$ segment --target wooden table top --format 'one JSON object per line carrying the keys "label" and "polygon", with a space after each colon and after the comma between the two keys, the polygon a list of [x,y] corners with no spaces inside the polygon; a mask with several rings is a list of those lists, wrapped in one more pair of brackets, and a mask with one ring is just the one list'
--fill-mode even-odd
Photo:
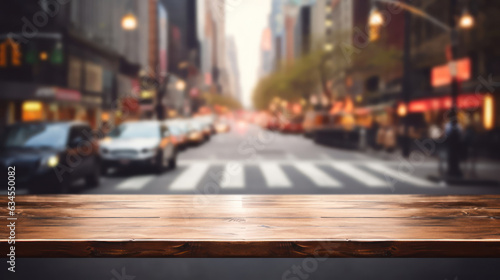
{"label": "wooden table top", "polygon": [[[265,257],[488,257],[500,257],[500,195],[474,196],[375,195],[220,195],[216,196],[166,195],[60,195],[56,196],[16,196],[16,257]],[[2,252],[7,252],[8,227],[0,226],[0,245]],[[0,212],[1,219],[7,222],[8,210],[2,206]],[[7,197],[1,196],[0,205],[7,205]]]}

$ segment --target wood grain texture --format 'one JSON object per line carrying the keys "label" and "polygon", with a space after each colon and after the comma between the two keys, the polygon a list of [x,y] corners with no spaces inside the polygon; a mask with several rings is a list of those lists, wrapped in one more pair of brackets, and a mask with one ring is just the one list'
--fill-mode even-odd
{"label": "wood grain texture", "polygon": [[[60,195],[56,196],[20,196],[16,198],[16,256],[21,257],[217,257],[362,257],[368,258],[407,257],[500,257],[500,196],[350,195],[230,195],[208,196],[172,195]],[[2,251],[7,251],[8,227],[0,227],[0,246]],[[4,206],[0,210],[0,218],[6,221],[8,210]],[[7,197],[0,197],[0,202],[7,206]]]}

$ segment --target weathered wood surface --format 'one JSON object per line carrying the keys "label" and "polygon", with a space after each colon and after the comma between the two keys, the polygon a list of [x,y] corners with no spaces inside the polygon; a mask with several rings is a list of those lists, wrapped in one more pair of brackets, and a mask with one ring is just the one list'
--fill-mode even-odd
{"label": "weathered wood surface", "polygon": [[[264,257],[437,257],[500,257],[500,196],[350,195],[229,195],[207,196],[173,195],[61,195],[57,196],[20,196],[16,198],[16,256],[21,257]],[[2,226],[0,230],[1,251],[7,252],[8,227]],[[0,210],[0,217],[6,222],[8,210],[4,206]],[[0,198],[0,204],[7,206],[6,196]]]}

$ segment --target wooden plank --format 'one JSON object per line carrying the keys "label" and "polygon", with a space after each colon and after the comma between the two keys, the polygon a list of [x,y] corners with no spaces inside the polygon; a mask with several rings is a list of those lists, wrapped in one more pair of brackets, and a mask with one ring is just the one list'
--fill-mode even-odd
{"label": "wooden plank", "polygon": [[[430,257],[500,257],[500,196],[353,195],[230,195],[208,196],[173,195],[65,195],[61,196],[20,196],[16,198],[16,254],[21,257],[261,257]],[[8,245],[6,239],[0,239],[0,248],[7,251]],[[7,219],[8,212],[5,208],[0,208],[0,218]],[[0,227],[1,238],[8,236],[8,228]],[[7,197],[0,197],[0,203],[7,203]]]}

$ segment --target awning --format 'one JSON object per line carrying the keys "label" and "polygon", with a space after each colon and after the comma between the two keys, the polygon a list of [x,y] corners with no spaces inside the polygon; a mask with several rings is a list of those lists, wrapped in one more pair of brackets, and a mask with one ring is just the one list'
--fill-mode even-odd
{"label": "awning", "polygon": [[367,106],[354,109],[354,114],[357,115],[368,115],[368,114],[385,112],[389,110],[393,110],[394,108],[395,101],[389,101],[391,102],[387,102],[375,105]]}
{"label": "awning", "polygon": [[[450,109],[452,104],[452,100],[451,96],[440,97],[416,100],[411,101],[408,106],[408,113],[419,113],[431,110],[431,111],[446,110]],[[483,103],[484,95],[482,94],[468,93],[470,94],[462,94],[458,96],[457,101],[457,105],[459,109],[465,109],[478,108],[482,107]]]}

